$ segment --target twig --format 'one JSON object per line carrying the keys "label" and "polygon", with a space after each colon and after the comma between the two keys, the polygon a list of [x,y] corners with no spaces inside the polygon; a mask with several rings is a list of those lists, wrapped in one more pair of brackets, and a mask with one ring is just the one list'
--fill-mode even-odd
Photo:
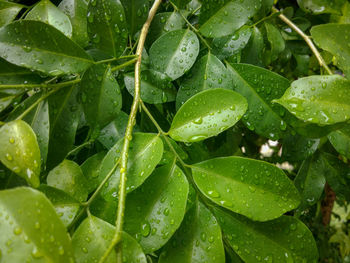
{"label": "twig", "polygon": [[80,82],[82,80],[79,78],[73,80],[64,82],[51,84],[44,82],[45,83],[35,84],[1,84],[0,86],[0,90],[3,89],[20,88],[25,89],[44,88],[50,88],[67,86],[75,84]]}
{"label": "twig", "polygon": [[[279,14],[278,17],[290,27],[298,34],[301,36],[310,48],[313,53],[318,61],[321,67],[324,67],[328,74],[332,75],[333,73],[328,66],[319,52],[311,39],[311,37],[307,35],[296,25],[284,15],[283,14]],[[279,12],[280,12],[277,8],[273,7],[272,10],[274,13]]]}
{"label": "twig", "polygon": [[112,72],[119,70],[130,65],[135,63],[135,61],[136,63],[138,59],[136,56],[135,58],[124,63],[120,65],[116,66],[112,68],[111,69]]}

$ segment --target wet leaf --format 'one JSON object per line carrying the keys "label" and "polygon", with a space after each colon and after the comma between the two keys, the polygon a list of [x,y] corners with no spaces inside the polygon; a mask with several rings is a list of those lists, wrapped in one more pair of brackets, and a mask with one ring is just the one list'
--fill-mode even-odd
{"label": "wet leaf", "polygon": [[290,135],[286,137],[283,141],[282,156],[282,158],[291,162],[296,162],[305,160],[305,159],[313,154],[317,149],[320,143],[320,139],[311,139],[297,134],[295,135]]}
{"label": "wet leaf", "polygon": [[142,26],[146,20],[148,16],[149,8],[149,1],[147,0],[120,0],[123,5],[125,12],[126,20],[128,28],[129,31],[132,36],[139,30],[140,30]]}
{"label": "wet leaf", "polygon": [[86,181],[86,186],[88,193],[90,193],[94,191],[102,181],[104,179],[100,177],[99,176],[99,169],[102,161],[106,154],[106,152],[102,151],[90,157],[80,166],[84,176],[87,180]]}
{"label": "wet leaf", "polygon": [[269,64],[273,61],[277,59],[279,55],[285,48],[285,42],[278,28],[272,24],[270,23],[265,22],[264,24],[266,29],[267,37],[271,47],[270,54],[268,54],[269,60],[267,64]]}
{"label": "wet leaf", "polygon": [[263,66],[263,62],[262,55],[265,47],[262,33],[260,31],[257,27],[253,27],[252,33],[248,43],[242,51],[241,58],[241,62],[243,63],[247,63],[259,66]]}
{"label": "wet leaf", "polygon": [[1,27],[13,21],[21,10],[22,10],[23,6],[19,4],[6,1],[2,1],[4,0],[0,1],[0,27]]}
{"label": "wet leaf", "polygon": [[336,0],[334,1],[320,0],[297,0],[297,2],[301,9],[302,9],[307,12],[309,12],[315,14],[323,14],[327,13],[334,14],[338,14],[340,13],[340,9],[343,2],[344,1],[340,1]]}
{"label": "wet leaf", "polygon": [[234,91],[216,88],[203,91],[190,98],[177,112],[174,118],[169,131],[169,134],[174,140],[186,142],[196,142],[216,135],[226,130],[238,122],[247,109],[247,102],[243,97]]}
{"label": "wet leaf", "polygon": [[348,158],[350,158],[350,126],[348,125],[343,128],[332,132],[328,135],[328,138],[331,143],[333,146],[339,153]]}

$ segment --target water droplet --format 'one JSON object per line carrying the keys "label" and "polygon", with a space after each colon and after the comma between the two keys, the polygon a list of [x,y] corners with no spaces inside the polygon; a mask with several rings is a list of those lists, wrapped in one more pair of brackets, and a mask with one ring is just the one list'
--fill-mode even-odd
{"label": "water droplet", "polygon": [[220,194],[216,191],[214,190],[210,190],[207,192],[210,197],[216,198],[220,197]]}
{"label": "water droplet", "polygon": [[148,222],[144,222],[141,227],[141,234],[145,237],[147,237],[150,233],[151,227],[150,229],[150,224]]}

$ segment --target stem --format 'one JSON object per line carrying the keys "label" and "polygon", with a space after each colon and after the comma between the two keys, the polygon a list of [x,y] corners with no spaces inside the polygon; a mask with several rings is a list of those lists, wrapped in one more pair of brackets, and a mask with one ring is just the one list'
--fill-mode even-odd
{"label": "stem", "polygon": [[106,259],[111,251],[120,241],[123,228],[123,223],[125,206],[126,194],[126,186],[127,176],[126,176],[128,157],[128,152],[130,144],[132,137],[132,133],[135,121],[140,100],[140,79],[141,67],[142,53],[148,31],[152,20],[156,13],[156,12],[162,1],[163,0],[155,0],[151,9],[150,10],[148,17],[142,28],[139,41],[136,52],[137,60],[135,66],[135,92],[133,101],[126,129],[123,146],[121,154],[120,178],[119,187],[118,200],[118,204],[115,233],[113,239],[108,248],[99,262],[101,263],[105,262]]}
{"label": "stem", "polygon": [[2,89],[21,88],[27,89],[42,88],[50,88],[67,86],[75,84],[80,82],[82,80],[79,78],[73,80],[59,83],[51,84],[46,83],[34,84],[8,84],[0,85],[0,90]]}
{"label": "stem", "polygon": [[99,64],[112,62],[118,60],[130,58],[134,58],[137,56],[133,55],[124,55],[126,56],[122,56],[118,58],[113,58],[102,60],[95,62],[95,64]]}
{"label": "stem", "polygon": [[86,146],[91,144],[92,143],[94,142],[92,141],[89,141],[85,142],[78,146],[73,149],[69,152],[68,153],[66,156],[66,158],[69,156],[74,154],[78,151]]}
{"label": "stem", "polygon": [[120,65],[116,66],[112,68],[111,69],[112,72],[119,70],[130,65],[135,63],[135,61],[136,63],[138,59],[136,56],[135,58],[124,63]]}
{"label": "stem", "polygon": [[[298,34],[301,36],[310,48],[313,53],[318,61],[321,67],[322,67],[326,70],[328,74],[332,75],[333,74],[332,72],[314,44],[310,36],[306,35],[300,28],[291,21],[284,15],[283,14],[279,14],[278,17],[290,27]],[[272,10],[274,13],[279,12],[280,12],[277,8],[273,7]]]}

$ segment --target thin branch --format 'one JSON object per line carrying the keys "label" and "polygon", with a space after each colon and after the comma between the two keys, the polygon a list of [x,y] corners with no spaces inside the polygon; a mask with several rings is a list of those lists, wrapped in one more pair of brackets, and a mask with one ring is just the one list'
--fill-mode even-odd
{"label": "thin branch", "polygon": [[135,63],[135,61],[136,63],[138,59],[136,56],[135,58],[124,63],[120,65],[116,66],[112,68],[111,69],[112,72],[119,70]]}
{"label": "thin branch", "polygon": [[151,9],[150,10],[148,17],[142,28],[136,52],[137,60],[135,66],[135,92],[133,101],[126,129],[123,146],[121,154],[120,179],[119,185],[118,202],[116,225],[115,234],[109,247],[102,257],[99,262],[102,263],[106,260],[111,250],[121,241],[123,226],[124,212],[125,208],[126,192],[127,171],[128,153],[133,129],[136,119],[137,112],[140,100],[140,77],[141,69],[142,53],[144,46],[149,27],[162,1],[163,0],[155,0]]}
{"label": "thin branch", "polygon": [[74,154],[82,149],[87,146],[93,143],[93,141],[87,141],[83,143],[82,144],[77,146],[69,152],[67,153],[66,158],[69,156],[70,156]]}
{"label": "thin branch", "polygon": [[[311,37],[307,35],[296,25],[284,15],[283,14],[279,14],[278,17],[284,22],[298,34],[301,36],[310,48],[313,53],[318,61],[321,67],[322,67],[326,70],[328,74],[332,75],[333,73],[328,66],[321,55],[311,39]],[[272,10],[274,13],[279,12],[280,12],[277,8],[273,7]]]}
{"label": "thin branch", "polygon": [[136,56],[134,55],[124,55],[126,56],[122,56],[117,58],[112,58],[98,61],[93,64],[98,64],[107,63],[123,59],[132,58],[136,58]]}
{"label": "thin branch", "polygon": [[3,89],[7,89],[20,88],[25,89],[44,88],[50,88],[67,86],[75,84],[80,82],[82,80],[79,78],[73,80],[59,83],[51,84],[44,82],[45,83],[35,84],[1,84],[0,86],[0,90]]}

